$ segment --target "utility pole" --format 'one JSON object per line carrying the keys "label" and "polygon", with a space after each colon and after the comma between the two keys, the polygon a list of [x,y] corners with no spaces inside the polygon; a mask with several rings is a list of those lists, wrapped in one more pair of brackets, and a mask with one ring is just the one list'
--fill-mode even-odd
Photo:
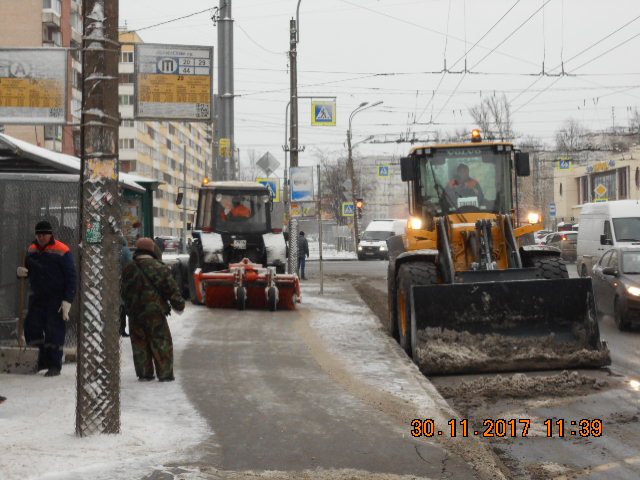
{"label": "utility pole", "polygon": [[118,102],[118,66],[120,47],[118,39],[118,0],[84,0],[82,9],[84,26],[82,82],[81,161],[80,272],[80,319],[78,327],[77,355],[77,378],[76,435],[83,436],[98,433],[120,433],[120,353],[119,318],[122,233],[120,229],[121,214],[118,187],[118,131],[119,125]]}
{"label": "utility pole", "polygon": [[224,180],[231,180],[236,178],[236,170],[233,156],[234,146],[234,90],[233,33],[232,0],[220,0],[218,16],[218,86],[217,105],[220,111],[216,113],[218,123],[216,130],[218,134],[216,139],[218,144],[218,154],[224,166]]}
{"label": "utility pole", "polygon": [[290,167],[298,167],[298,109],[297,86],[297,21],[294,19],[290,19],[290,47],[289,56],[290,78],[290,127],[289,150]]}
{"label": "utility pole", "polygon": [[183,144],[183,188],[182,211],[183,222],[182,237],[182,242],[183,248],[186,248],[187,242],[187,215],[186,211],[187,197],[187,148],[186,144]]}
{"label": "utility pole", "polygon": [[348,155],[348,173],[350,177],[351,185],[351,189],[352,203],[354,211],[354,246],[357,250],[357,246],[359,235],[358,215],[356,209],[356,190],[355,175],[352,152],[352,127],[351,127],[353,118],[356,114],[367,109],[374,107],[383,103],[383,101],[379,101],[370,105],[368,102],[363,102],[351,112],[349,118],[347,135]]}

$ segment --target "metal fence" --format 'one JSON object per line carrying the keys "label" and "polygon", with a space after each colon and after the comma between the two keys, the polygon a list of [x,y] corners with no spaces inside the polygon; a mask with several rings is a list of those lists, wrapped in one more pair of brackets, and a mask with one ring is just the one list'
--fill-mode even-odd
{"label": "metal fence", "polygon": [[[15,174],[2,173],[0,177],[0,342],[7,343],[16,340],[16,331],[20,310],[20,283],[16,276],[16,267],[22,264],[23,258],[29,245],[35,239],[34,230],[36,222],[45,219],[52,224],[55,237],[69,246],[73,253],[77,270],[78,262],[78,225],[79,179],[77,175]],[[78,304],[77,300],[72,303],[71,318],[67,330],[65,346],[74,347],[76,343],[76,336],[78,317]],[[26,315],[28,288],[24,288],[23,309]]]}

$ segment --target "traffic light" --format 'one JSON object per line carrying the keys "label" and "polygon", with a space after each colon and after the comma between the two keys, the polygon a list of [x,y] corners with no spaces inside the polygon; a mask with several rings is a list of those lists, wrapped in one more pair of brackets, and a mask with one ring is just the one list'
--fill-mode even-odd
{"label": "traffic light", "polygon": [[363,199],[360,199],[360,198],[356,200],[356,211],[358,219],[361,219],[362,217],[362,212],[364,204]]}

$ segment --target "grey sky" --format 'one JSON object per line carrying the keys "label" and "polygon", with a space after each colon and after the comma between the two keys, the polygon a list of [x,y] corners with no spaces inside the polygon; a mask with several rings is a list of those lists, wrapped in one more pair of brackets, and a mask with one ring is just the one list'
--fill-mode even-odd
{"label": "grey sky", "polygon": [[[626,124],[631,111],[640,105],[640,3],[636,0],[335,0],[302,0],[300,10],[300,42],[298,46],[299,96],[337,96],[337,127],[310,127],[310,100],[300,100],[300,144],[307,147],[300,157],[300,164],[315,163],[314,148],[329,152],[343,152],[349,113],[362,102],[384,101],[383,105],[358,114],[352,123],[355,143],[373,134],[377,140],[395,140],[410,133],[425,139],[435,130],[450,131],[463,127],[473,128],[468,108],[480,102],[482,96],[505,93],[512,105],[516,132],[540,137],[551,146],[554,132],[571,116],[596,131]],[[235,36],[236,145],[244,152],[253,149],[259,156],[270,150],[280,161],[283,157],[285,108],[289,98],[288,58],[290,18],[295,15],[297,0],[233,0]],[[219,5],[219,0],[120,0],[120,24],[134,30]],[[189,18],[138,32],[145,42],[213,45],[217,56],[217,34],[207,12]],[[412,147],[407,143],[363,144],[357,146],[361,153],[403,155]],[[563,60],[565,72],[576,76],[539,77],[544,59],[546,73],[560,73]],[[466,52],[466,66],[473,74],[440,73],[445,63],[451,72],[464,70]]]}

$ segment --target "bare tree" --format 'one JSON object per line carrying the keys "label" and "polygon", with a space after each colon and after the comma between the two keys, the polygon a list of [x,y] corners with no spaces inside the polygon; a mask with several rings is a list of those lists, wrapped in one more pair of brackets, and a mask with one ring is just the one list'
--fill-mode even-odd
{"label": "bare tree", "polygon": [[493,95],[485,98],[477,105],[470,108],[469,112],[474,122],[481,131],[485,139],[490,140],[497,140],[508,141],[513,139],[514,137],[510,105],[504,93],[500,96]]}
{"label": "bare tree", "polygon": [[566,120],[562,127],[556,133],[556,150],[567,152],[582,150],[588,143],[586,140],[587,131],[580,122],[572,118]]}
{"label": "bare tree", "polygon": [[255,150],[249,149],[244,157],[240,159],[240,167],[239,171],[238,180],[243,181],[254,181],[259,177],[263,176],[263,172],[258,167],[256,164],[259,159],[257,154]]}
{"label": "bare tree", "polygon": [[629,129],[630,133],[638,135],[639,133],[640,135],[640,113],[636,107],[631,113],[629,120]]}

